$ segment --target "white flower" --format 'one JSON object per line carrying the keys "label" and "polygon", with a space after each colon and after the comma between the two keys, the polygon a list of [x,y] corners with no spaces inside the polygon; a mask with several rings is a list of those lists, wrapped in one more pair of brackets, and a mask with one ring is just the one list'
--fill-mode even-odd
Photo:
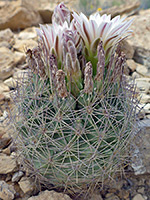
{"label": "white flower", "polygon": [[120,18],[120,16],[116,16],[115,18],[111,19],[111,15],[107,15],[105,14],[101,16],[98,12],[92,15],[90,15],[89,20],[83,13],[79,14],[75,13],[77,12],[73,12],[73,17],[75,21],[75,25],[77,30],[81,36],[90,55],[91,54],[92,57],[95,53],[96,46],[98,45],[99,41],[103,41],[103,45],[105,52],[106,58],[108,58],[118,43],[123,39],[129,35],[130,35],[131,31],[132,30],[128,30],[128,29],[132,22],[132,20],[126,21],[125,22],[125,18]]}
{"label": "white flower", "polygon": [[46,51],[48,55],[53,54],[57,57],[57,60],[62,62],[63,50],[63,42],[62,40],[64,31],[69,29],[68,25],[69,24],[65,21],[62,26],[55,23],[54,23],[51,25],[40,25],[40,29],[37,29],[37,33],[40,38],[41,39],[43,44],[46,49]]}

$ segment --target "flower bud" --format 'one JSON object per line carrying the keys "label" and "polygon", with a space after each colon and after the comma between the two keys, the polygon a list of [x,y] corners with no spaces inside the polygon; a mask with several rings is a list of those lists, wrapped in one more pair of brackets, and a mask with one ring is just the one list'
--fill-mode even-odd
{"label": "flower bud", "polygon": [[37,65],[35,58],[33,57],[32,50],[30,49],[28,49],[26,53],[26,60],[29,67],[31,69],[33,73],[38,74]]}
{"label": "flower bud", "polygon": [[86,65],[84,73],[84,91],[85,93],[89,93],[93,91],[93,81],[92,77],[93,73],[92,65],[89,61]]}
{"label": "flower bud", "polygon": [[55,84],[56,80],[56,74],[57,70],[58,70],[56,57],[54,55],[50,55],[49,61],[50,71],[51,78],[52,82],[54,82]]}
{"label": "flower bud", "polygon": [[58,70],[56,73],[56,79],[57,89],[58,95],[62,98],[68,97],[67,96],[67,92],[65,80],[65,74],[62,70]]}
{"label": "flower bud", "polygon": [[44,78],[46,76],[45,67],[43,60],[42,61],[41,51],[39,47],[37,47],[33,49],[32,52],[33,55],[35,59],[37,64],[37,68],[39,72],[40,77]]}
{"label": "flower bud", "polygon": [[97,55],[98,59],[97,68],[97,73],[95,78],[98,82],[99,81],[103,80],[104,75],[105,61],[105,54],[104,49],[102,43],[103,45],[102,41],[101,41],[98,46],[97,49]]}
{"label": "flower bud", "polygon": [[63,24],[66,20],[69,25],[70,23],[70,12],[68,8],[62,3],[59,4],[59,6],[58,4],[54,10],[54,12],[52,18],[52,23],[56,23],[60,25],[64,25]]}

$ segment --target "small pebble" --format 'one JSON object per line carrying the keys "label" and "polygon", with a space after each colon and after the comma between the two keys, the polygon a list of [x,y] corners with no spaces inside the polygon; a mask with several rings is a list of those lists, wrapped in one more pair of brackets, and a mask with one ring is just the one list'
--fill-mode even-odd
{"label": "small pebble", "polygon": [[12,178],[12,182],[18,182],[24,174],[22,171],[19,171],[15,173],[14,174]]}
{"label": "small pebble", "polygon": [[145,200],[141,194],[138,194],[134,196],[133,200]]}

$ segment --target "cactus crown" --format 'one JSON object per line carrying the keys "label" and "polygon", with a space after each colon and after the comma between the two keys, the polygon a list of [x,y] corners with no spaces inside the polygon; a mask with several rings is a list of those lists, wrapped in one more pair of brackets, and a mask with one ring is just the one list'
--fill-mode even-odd
{"label": "cactus crown", "polygon": [[[89,20],[82,14],[78,15],[73,12],[73,19],[70,23],[70,12],[63,4],[59,4],[54,11],[52,26],[41,26],[38,31],[39,39],[39,43],[38,47],[27,51],[27,62],[31,70],[28,78],[22,86],[18,88],[15,96],[15,100],[17,111],[15,117],[15,127],[18,133],[18,145],[23,157],[24,163],[39,180],[41,182],[46,184],[50,183],[56,187],[62,186],[66,189],[81,188],[95,185],[106,178],[110,177],[121,168],[129,153],[129,147],[134,136],[135,129],[134,128],[137,103],[134,85],[128,85],[124,76],[123,72],[125,61],[125,56],[116,46],[121,39],[124,33],[128,33],[127,29],[132,21],[126,22],[118,16],[110,21],[110,16],[105,15],[101,17],[97,14],[90,16]],[[101,20],[97,23],[96,19]]]}

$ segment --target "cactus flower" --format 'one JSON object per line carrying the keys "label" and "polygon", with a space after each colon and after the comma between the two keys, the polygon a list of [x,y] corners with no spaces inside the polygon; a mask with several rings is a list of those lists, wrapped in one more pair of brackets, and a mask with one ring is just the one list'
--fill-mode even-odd
{"label": "cactus flower", "polygon": [[[92,67],[92,76],[99,82],[101,82],[105,75],[106,69],[109,62],[111,56],[115,51],[117,44],[131,33],[131,30],[128,29],[132,22],[132,20],[126,21],[125,18],[120,19],[120,16],[116,16],[115,18],[111,19],[111,15],[101,15],[97,12],[94,14],[90,15],[89,19],[82,13],[78,14],[75,12],[73,12],[72,17],[73,18],[71,21],[71,13],[67,7],[61,2],[55,9],[52,18],[52,26],[46,25],[40,25],[40,29],[36,30],[40,38],[39,44],[42,45],[41,50],[43,47],[43,53],[46,52],[44,56],[48,67],[51,71],[56,71],[60,69],[64,70],[66,78],[67,89],[76,97],[84,87],[84,70],[86,63],[90,62]],[[46,61],[49,60],[50,56],[54,56],[56,61],[57,65],[53,66]],[[81,57],[85,59],[85,64],[81,63]],[[52,80],[51,79],[51,83],[56,81]],[[51,70],[53,67],[55,70]],[[50,77],[53,77],[52,73]],[[44,70],[49,72],[49,70]]]}
{"label": "cactus flower", "polygon": [[89,19],[82,13],[78,14],[75,12],[73,12],[73,17],[75,21],[75,26],[77,30],[81,36],[83,40],[85,45],[85,49],[84,51],[86,58],[90,61],[92,61],[95,56],[97,56],[97,51],[96,53],[97,46],[101,40],[102,42],[103,40],[103,46],[105,51],[106,59],[107,60],[109,59],[112,52],[120,41],[129,35],[130,35],[131,31],[132,30],[128,30],[128,29],[132,22],[132,20],[126,21],[125,22],[125,18],[120,18],[120,16],[116,16],[115,18],[111,19],[111,15],[107,15],[105,14],[101,16],[97,11],[95,14],[90,15]]}
{"label": "cactus flower", "polygon": [[45,48],[48,56],[51,54],[54,54],[56,56],[58,63],[59,67],[60,67],[62,60],[63,52],[62,43],[62,39],[64,30],[68,29],[68,25],[66,21],[65,21],[62,26],[58,24],[54,23],[50,26],[50,25],[43,26],[45,25],[40,25],[40,29],[37,29],[37,33]]}

